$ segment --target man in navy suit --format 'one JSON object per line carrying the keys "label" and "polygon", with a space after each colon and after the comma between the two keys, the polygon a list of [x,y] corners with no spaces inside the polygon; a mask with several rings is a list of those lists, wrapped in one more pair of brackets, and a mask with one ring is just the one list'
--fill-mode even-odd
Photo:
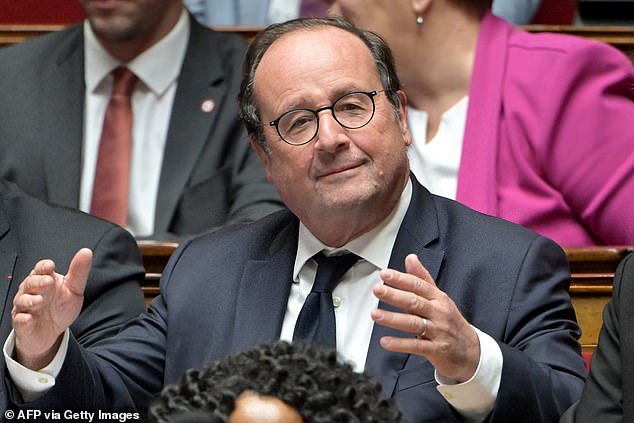
{"label": "man in navy suit", "polygon": [[[580,332],[567,291],[569,276],[565,255],[555,243],[519,226],[475,212],[450,200],[429,194],[410,174],[406,151],[411,139],[405,115],[406,102],[387,45],[374,34],[358,30],[343,20],[297,20],[267,28],[249,47],[240,97],[241,111],[252,145],[288,208],[252,224],[227,228],[182,244],[167,265],[161,283],[161,293],[148,312],[128,325],[117,337],[94,348],[82,349],[66,329],[80,305],[84,280],[52,273],[50,262],[39,262],[15,301],[14,334],[5,345],[5,356],[12,355],[27,368],[22,372],[12,372],[14,403],[29,407],[78,407],[143,410],[164,384],[177,381],[186,370],[274,339],[292,340],[299,314],[316,278],[315,254],[335,255],[351,251],[360,258],[332,291],[337,349],[358,370],[365,370],[382,384],[385,395],[393,397],[408,421],[554,422],[580,395],[586,371],[578,342]],[[57,379],[54,387],[46,392],[27,384],[45,365]],[[89,253],[81,250],[70,267],[73,275],[89,265]]]}

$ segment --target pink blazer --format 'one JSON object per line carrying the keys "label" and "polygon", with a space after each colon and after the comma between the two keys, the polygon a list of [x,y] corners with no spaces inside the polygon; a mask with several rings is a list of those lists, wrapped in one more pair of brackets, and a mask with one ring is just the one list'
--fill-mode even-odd
{"label": "pink blazer", "polygon": [[528,34],[487,13],[482,22],[469,94],[469,103],[462,155],[458,177],[457,200],[477,210],[521,224],[553,239],[563,246],[608,245],[634,245],[634,68],[625,55],[609,46],[575,37],[550,34]]}

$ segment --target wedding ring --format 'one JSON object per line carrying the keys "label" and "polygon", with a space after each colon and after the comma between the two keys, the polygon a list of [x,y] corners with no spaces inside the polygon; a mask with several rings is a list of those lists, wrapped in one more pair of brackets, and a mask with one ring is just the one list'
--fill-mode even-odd
{"label": "wedding ring", "polygon": [[428,329],[428,321],[426,318],[422,318],[423,320],[423,329],[417,336],[418,339],[423,339],[425,336]]}

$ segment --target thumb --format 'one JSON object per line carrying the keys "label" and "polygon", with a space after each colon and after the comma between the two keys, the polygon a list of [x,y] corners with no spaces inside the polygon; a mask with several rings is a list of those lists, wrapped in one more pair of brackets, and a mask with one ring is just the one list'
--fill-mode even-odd
{"label": "thumb", "polygon": [[89,273],[91,269],[93,255],[91,250],[87,248],[81,248],[75,255],[70,263],[68,272],[64,278],[64,282],[70,291],[74,294],[79,295],[83,295]]}

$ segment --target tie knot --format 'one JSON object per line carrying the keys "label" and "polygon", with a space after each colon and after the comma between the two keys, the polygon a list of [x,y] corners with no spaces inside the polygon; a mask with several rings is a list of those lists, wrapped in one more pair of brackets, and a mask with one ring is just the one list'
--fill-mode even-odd
{"label": "tie knot", "polygon": [[127,97],[131,97],[137,79],[136,75],[131,71],[124,67],[118,67],[112,71],[114,81],[113,82],[113,86],[112,95],[123,95]]}
{"label": "tie knot", "polygon": [[332,256],[325,256],[321,251],[313,257],[318,264],[317,272],[312,290],[314,292],[331,292],[342,277],[359,259],[357,255],[350,253]]}

